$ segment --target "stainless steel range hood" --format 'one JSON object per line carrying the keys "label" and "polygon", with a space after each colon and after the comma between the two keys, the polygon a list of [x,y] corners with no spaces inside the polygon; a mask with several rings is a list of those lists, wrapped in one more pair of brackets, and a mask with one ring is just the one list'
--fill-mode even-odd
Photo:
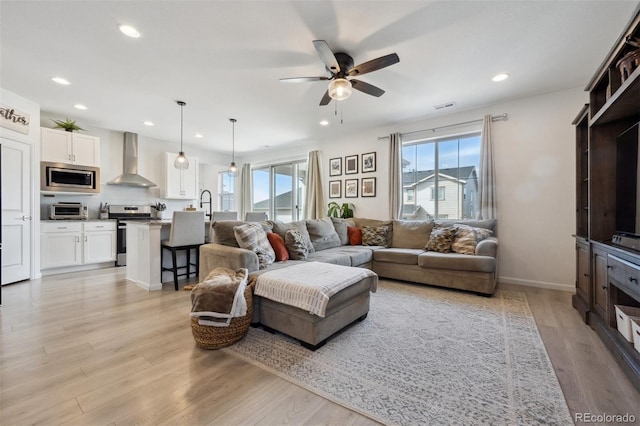
{"label": "stainless steel range hood", "polygon": [[137,134],[129,132],[124,132],[124,146],[123,153],[124,167],[123,174],[108,182],[109,185],[118,185],[134,187],[144,187],[148,188],[157,186],[156,184],[138,174],[138,145]]}

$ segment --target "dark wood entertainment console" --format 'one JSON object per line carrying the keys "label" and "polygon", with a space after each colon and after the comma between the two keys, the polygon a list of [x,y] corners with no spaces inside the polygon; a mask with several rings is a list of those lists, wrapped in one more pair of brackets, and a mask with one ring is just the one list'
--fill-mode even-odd
{"label": "dark wood entertainment console", "polygon": [[[640,390],[640,353],[617,330],[614,304],[640,307],[640,251],[613,244],[612,239],[616,231],[616,187],[617,137],[640,120],[640,66],[628,74],[620,72],[618,64],[624,56],[638,48],[626,41],[640,40],[640,8],[637,8],[632,19],[586,88],[589,93],[589,102],[580,112],[573,123],[576,127],[576,293],[571,301],[585,322],[591,326],[609,349],[635,386]],[[640,207],[636,213],[640,216]]]}

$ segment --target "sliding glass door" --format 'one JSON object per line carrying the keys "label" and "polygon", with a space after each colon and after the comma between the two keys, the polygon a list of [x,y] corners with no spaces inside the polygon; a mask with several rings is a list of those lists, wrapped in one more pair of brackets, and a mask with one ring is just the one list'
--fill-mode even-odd
{"label": "sliding glass door", "polygon": [[253,192],[252,211],[265,211],[270,219],[287,222],[303,219],[306,171],[307,166],[306,161],[300,161],[270,165],[252,169],[252,186]]}

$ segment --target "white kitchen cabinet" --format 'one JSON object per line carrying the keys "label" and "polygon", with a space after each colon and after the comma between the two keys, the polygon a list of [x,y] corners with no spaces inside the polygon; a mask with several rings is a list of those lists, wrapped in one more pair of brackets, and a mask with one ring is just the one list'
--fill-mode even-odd
{"label": "white kitchen cabinet", "polygon": [[83,224],[84,228],[83,239],[83,263],[87,264],[114,261],[116,260],[116,224],[113,222],[88,222]]}
{"label": "white kitchen cabinet", "polygon": [[198,158],[187,156],[189,163],[189,168],[185,170],[175,168],[174,163],[177,153],[171,153],[167,152],[165,155],[165,198],[170,199],[179,199],[194,200],[198,198]]}
{"label": "white kitchen cabinet", "polygon": [[73,221],[41,222],[41,269],[47,269],[115,261],[116,257],[116,223],[112,221],[91,221],[87,222]]}
{"label": "white kitchen cabinet", "polygon": [[41,269],[61,267],[78,265],[82,264],[82,224],[78,222],[45,222],[41,224]]}
{"label": "white kitchen cabinet", "polygon": [[42,161],[55,162],[100,167],[100,138],[84,134],[69,132],[48,128],[41,128],[41,156]]}

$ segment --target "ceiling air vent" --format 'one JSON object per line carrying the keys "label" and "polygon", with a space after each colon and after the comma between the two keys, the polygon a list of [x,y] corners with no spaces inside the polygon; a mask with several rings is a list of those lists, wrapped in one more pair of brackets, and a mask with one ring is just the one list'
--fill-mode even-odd
{"label": "ceiling air vent", "polygon": [[434,106],[435,111],[436,110],[440,110],[450,108],[454,106],[455,106],[455,102],[448,102],[446,103]]}

